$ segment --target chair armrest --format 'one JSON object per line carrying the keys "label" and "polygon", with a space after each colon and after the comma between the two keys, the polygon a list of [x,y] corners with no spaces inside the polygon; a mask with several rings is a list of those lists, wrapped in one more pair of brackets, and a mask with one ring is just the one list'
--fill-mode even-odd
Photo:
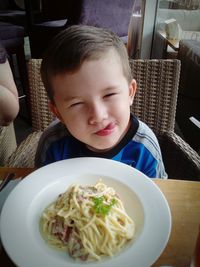
{"label": "chair armrest", "polygon": [[16,141],[16,139],[14,127],[12,122],[9,126],[0,126],[0,166],[4,166],[5,165],[7,161],[10,156],[15,150],[17,146]]}
{"label": "chair armrest", "polygon": [[165,132],[158,137],[161,148],[163,159],[167,173],[168,173],[168,178],[185,180],[200,181],[200,157],[197,153],[197,152],[192,149],[183,139],[173,132]]}
{"label": "chair armrest", "polygon": [[28,167],[32,168],[34,167],[34,163],[36,151],[39,139],[42,133],[42,131],[36,131],[32,133],[25,139],[21,143],[11,155],[5,165],[9,167],[19,167],[17,168]]}

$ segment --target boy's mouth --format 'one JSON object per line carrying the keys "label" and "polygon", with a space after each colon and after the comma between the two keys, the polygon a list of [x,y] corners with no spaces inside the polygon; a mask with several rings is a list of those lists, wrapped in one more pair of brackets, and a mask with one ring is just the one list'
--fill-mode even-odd
{"label": "boy's mouth", "polygon": [[112,122],[113,123],[110,123],[104,128],[96,132],[95,134],[101,136],[106,136],[111,134],[111,132],[112,134],[115,128],[116,124]]}

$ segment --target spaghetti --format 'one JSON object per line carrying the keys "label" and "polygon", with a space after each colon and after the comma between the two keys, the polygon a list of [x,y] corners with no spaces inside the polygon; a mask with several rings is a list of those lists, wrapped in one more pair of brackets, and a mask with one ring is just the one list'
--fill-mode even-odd
{"label": "spaghetti", "polygon": [[41,230],[44,237],[51,246],[67,251],[74,259],[89,260],[100,260],[102,256],[112,256],[121,250],[129,240],[133,238],[135,230],[135,225],[132,219],[128,216],[120,199],[113,188],[109,187],[103,183],[100,182],[93,186],[87,186],[73,185],[65,192],[59,195],[56,201],[51,204],[43,211],[40,222]]}

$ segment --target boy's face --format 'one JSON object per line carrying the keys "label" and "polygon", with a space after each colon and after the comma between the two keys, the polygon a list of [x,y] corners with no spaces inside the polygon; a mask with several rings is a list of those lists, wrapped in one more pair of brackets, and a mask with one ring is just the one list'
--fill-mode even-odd
{"label": "boy's face", "polygon": [[136,83],[134,79],[129,85],[123,74],[121,63],[119,57],[115,51],[111,50],[105,54],[105,56],[97,60],[85,61],[79,70],[73,73],[67,73],[56,75],[52,80],[52,85],[54,89],[54,95],[55,105],[51,104],[51,108],[58,118],[64,123],[71,134],[76,138],[87,145],[91,150],[98,151],[104,151],[113,147],[119,142],[128,130],[130,118],[130,105],[132,104],[136,89]]}

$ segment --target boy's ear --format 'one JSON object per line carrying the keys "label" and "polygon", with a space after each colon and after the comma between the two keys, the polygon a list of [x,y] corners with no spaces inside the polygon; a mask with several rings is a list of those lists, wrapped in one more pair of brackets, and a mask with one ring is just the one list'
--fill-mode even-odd
{"label": "boy's ear", "polygon": [[63,122],[63,120],[56,106],[51,102],[49,102],[49,107],[52,113],[62,122]]}
{"label": "boy's ear", "polygon": [[129,86],[129,91],[130,103],[130,107],[132,105],[134,98],[137,88],[137,83],[135,79],[132,79],[132,80]]}

